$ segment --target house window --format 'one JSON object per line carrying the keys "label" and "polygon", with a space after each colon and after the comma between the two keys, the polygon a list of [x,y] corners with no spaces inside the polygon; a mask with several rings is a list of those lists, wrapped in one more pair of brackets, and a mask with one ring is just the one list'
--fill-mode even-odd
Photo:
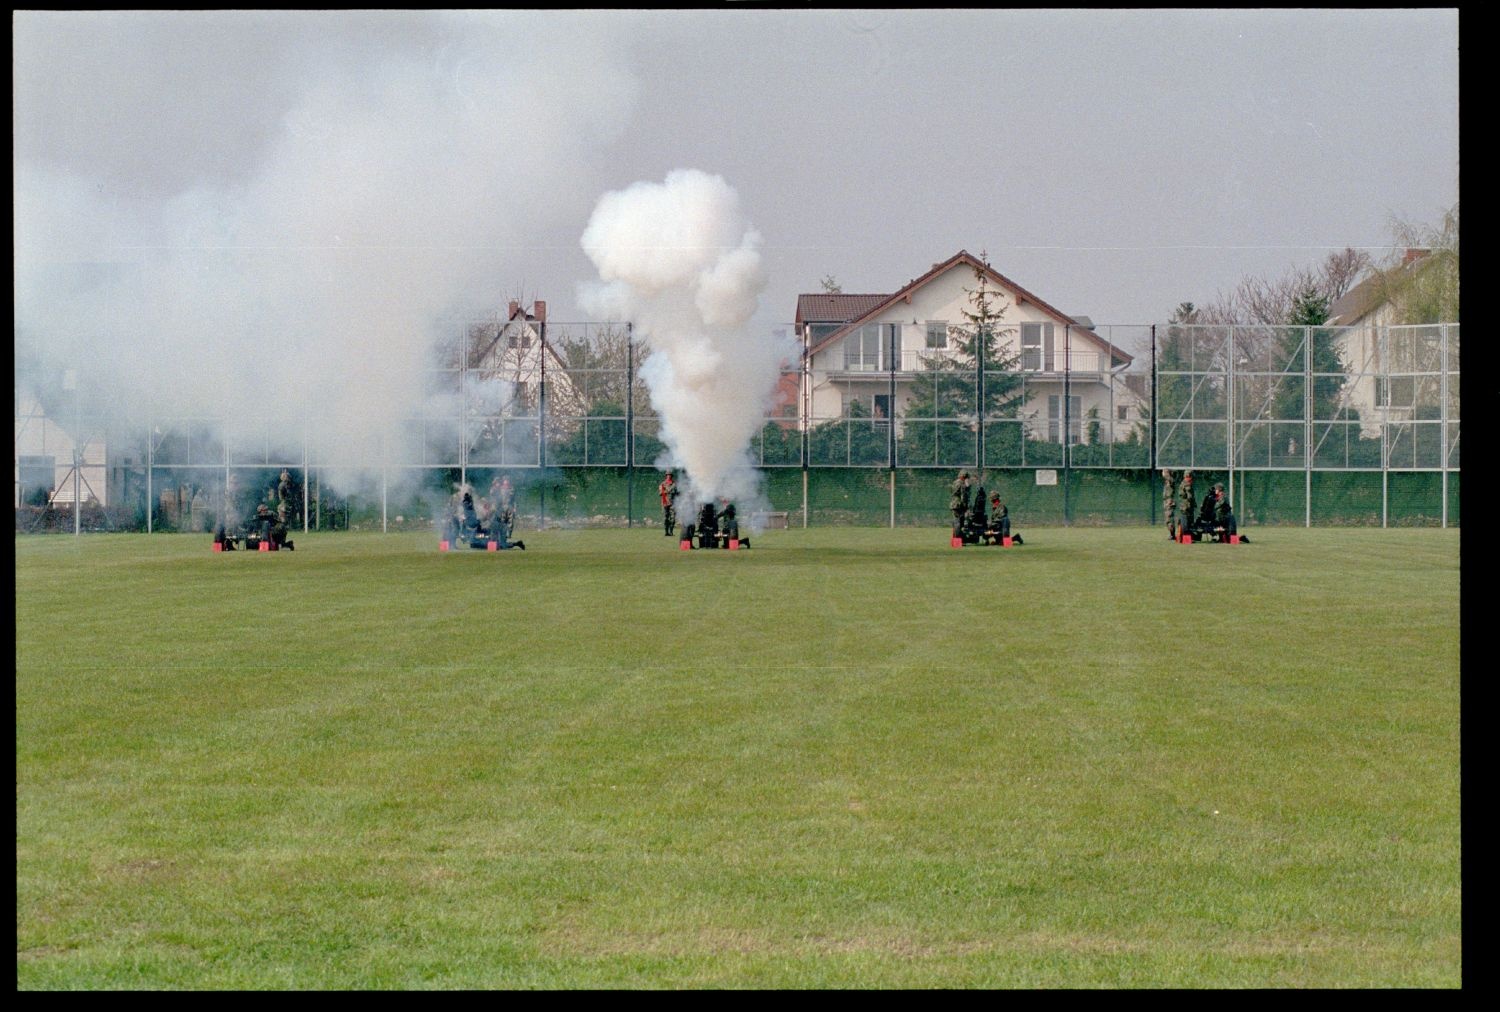
{"label": "house window", "polygon": [[18,493],[21,503],[30,503],[35,497],[45,501],[45,494],[52,489],[55,480],[56,466],[55,458],[51,456],[18,456],[16,461],[18,476]]}
{"label": "house window", "polygon": [[873,410],[873,417],[877,419],[890,419],[890,396],[887,394],[876,394],[873,398],[872,406]]}
{"label": "house window", "polygon": [[849,371],[879,371],[881,367],[882,327],[878,324],[867,324],[847,336],[844,340],[844,368]]}
{"label": "house window", "polygon": [[948,326],[947,321],[936,321],[928,320],[926,324],[926,349],[946,349],[948,345]]}
{"label": "house window", "polygon": [[1413,408],[1415,401],[1415,378],[1410,376],[1380,376],[1377,381],[1377,406],[1389,408]]}
{"label": "house window", "polygon": [[[1058,395],[1048,395],[1048,441],[1059,443],[1063,420],[1061,416],[1062,397]],[[1081,442],[1081,397],[1068,397],[1068,444],[1076,444]]]}
{"label": "house window", "polygon": [[1052,371],[1054,348],[1054,332],[1052,323],[1021,323],[1021,370],[1026,371]]}
{"label": "house window", "polygon": [[508,335],[507,346],[511,349],[524,349],[528,347],[530,342],[528,332],[523,328],[519,329],[511,329]]}
{"label": "house window", "polygon": [[1127,413],[1128,409],[1126,405],[1117,405],[1117,419],[1120,421],[1127,421]]}

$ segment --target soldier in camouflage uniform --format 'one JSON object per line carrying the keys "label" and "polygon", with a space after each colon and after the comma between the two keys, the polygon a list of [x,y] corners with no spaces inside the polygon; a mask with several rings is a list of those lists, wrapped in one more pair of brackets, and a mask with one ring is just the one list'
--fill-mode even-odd
{"label": "soldier in camouflage uniform", "polygon": [[276,490],[276,507],[279,514],[284,514],[283,520],[297,516],[296,485],[288,469],[283,469],[280,474]]}
{"label": "soldier in camouflage uniform", "polygon": [[1176,541],[1178,537],[1176,511],[1175,485],[1171,470],[1163,468],[1161,472],[1163,483],[1163,512],[1170,539]]}
{"label": "soldier in camouflage uniform", "polygon": [[962,471],[952,487],[950,502],[950,509],[954,518],[953,530],[955,535],[962,535],[970,505],[970,479],[967,471]]}
{"label": "soldier in camouflage uniform", "polygon": [[1213,525],[1222,532],[1221,536],[1227,540],[1228,536],[1237,534],[1237,524],[1227,495],[1223,485],[1220,483],[1215,485],[1211,494],[1211,501],[1213,505]]}
{"label": "soldier in camouflage uniform", "polygon": [[1010,535],[1010,520],[1008,514],[1008,509],[998,492],[992,492],[990,498],[989,518],[988,531],[992,539],[1002,539]]}
{"label": "soldier in camouflage uniform", "polygon": [[509,532],[514,530],[516,517],[516,504],[514,488],[508,476],[502,476],[497,492],[496,503],[496,510],[499,521]]}
{"label": "soldier in camouflage uniform", "polygon": [[1197,510],[1197,503],[1196,494],[1193,487],[1193,477],[1191,471],[1185,471],[1177,495],[1177,504],[1179,520],[1179,534],[1189,533]]}
{"label": "soldier in camouflage uniform", "polygon": [[658,487],[658,491],[663,512],[664,535],[670,537],[674,532],[676,524],[675,502],[680,492],[674,481],[673,472],[668,472]]}
{"label": "soldier in camouflage uniform", "polygon": [[276,513],[276,519],[271,528],[271,538],[277,547],[294,550],[294,542],[288,538],[288,521],[292,513],[288,500],[282,500],[278,506]]}

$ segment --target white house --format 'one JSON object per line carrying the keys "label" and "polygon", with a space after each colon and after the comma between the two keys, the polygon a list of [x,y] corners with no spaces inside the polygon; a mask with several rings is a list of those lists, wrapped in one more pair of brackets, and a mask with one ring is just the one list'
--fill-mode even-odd
{"label": "white house", "polygon": [[551,344],[542,341],[547,318],[546,302],[537,300],[528,312],[515,301],[509,302],[506,318],[498,323],[482,324],[472,328],[468,367],[482,379],[502,381],[512,387],[511,393],[519,403],[487,406],[501,409],[495,413],[529,414],[536,410],[544,374],[547,382],[548,412],[559,417],[573,417],[585,413],[585,399],[568,374],[566,365]]}
{"label": "white house", "polygon": [[[969,292],[976,288],[976,271],[984,273],[995,311],[1003,311],[997,344],[1005,361],[1013,357],[1025,380],[1025,398],[1021,410],[1030,438],[1061,442],[1065,408],[1073,443],[1083,441],[1091,408],[1099,418],[1121,422],[1139,418],[1139,396],[1114,380],[1134,359],[1096,333],[1087,318],[1067,315],[963,250],[890,294],[800,294],[795,322],[809,358],[807,401],[812,425],[849,414],[852,400],[860,402],[863,413],[878,418],[902,417],[926,366],[933,358],[956,356],[949,328],[967,326],[964,311],[973,311]],[[890,404],[893,371],[896,403]],[[1068,405],[1063,404],[1066,370]]]}
{"label": "white house", "polygon": [[[1372,274],[1331,305],[1328,324],[1336,329],[1333,336],[1348,377],[1343,393],[1344,404],[1360,414],[1362,435],[1377,436],[1382,423],[1407,423],[1441,409],[1444,329],[1441,325],[1407,326],[1397,324],[1395,309],[1386,296],[1390,284],[1379,274]],[[1422,270],[1428,250],[1410,249],[1396,271],[1411,272]],[[1448,369],[1454,374],[1458,370],[1456,340],[1452,341]],[[1456,381],[1451,396],[1456,400]]]}
{"label": "white house", "polygon": [[108,505],[109,495],[106,466],[106,449],[102,438],[84,433],[81,439],[46,413],[40,401],[30,391],[15,390],[15,504],[17,508],[37,494],[38,489],[50,493],[49,501],[55,506],[72,506],[75,501]]}

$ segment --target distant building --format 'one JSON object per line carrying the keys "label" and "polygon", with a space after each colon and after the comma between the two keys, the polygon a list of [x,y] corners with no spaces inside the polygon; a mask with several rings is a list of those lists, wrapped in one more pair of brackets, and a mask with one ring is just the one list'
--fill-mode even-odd
{"label": "distant building", "polygon": [[[1330,306],[1328,322],[1349,379],[1344,391],[1345,405],[1359,414],[1361,433],[1368,438],[1378,435],[1382,423],[1413,421],[1423,414],[1423,406],[1436,410],[1441,402],[1442,336],[1438,325],[1408,326],[1397,324],[1395,309],[1388,297],[1392,280],[1390,275],[1374,272]],[[1416,273],[1426,268],[1429,249],[1409,249],[1394,273]],[[1456,361],[1449,365],[1456,371]]]}
{"label": "distant building", "polygon": [[[936,359],[956,357],[949,328],[965,326],[977,270],[986,274],[996,310],[1003,310],[998,340],[1000,356],[1017,359],[1015,367],[1025,378],[1025,400],[1020,410],[1031,438],[1062,443],[1062,418],[1069,418],[1070,442],[1083,442],[1090,410],[1102,421],[1130,421],[1140,418],[1140,395],[1112,378],[1131,364],[1133,357],[1098,334],[1087,317],[1071,317],[963,250],[890,294],[811,293],[799,295],[795,323],[809,355],[809,424],[849,415],[856,400],[859,414],[875,418],[903,417],[921,375]],[[1063,405],[1066,370],[1068,405]],[[895,404],[891,403],[894,370]]]}
{"label": "distant building", "polygon": [[[103,438],[89,433],[74,434],[72,427],[49,415],[38,398],[29,391],[17,389],[15,393],[15,504],[17,508],[45,495],[54,507],[72,506],[76,500],[83,503],[94,502],[106,507],[110,501],[106,447]],[[79,463],[75,474],[75,452]]]}

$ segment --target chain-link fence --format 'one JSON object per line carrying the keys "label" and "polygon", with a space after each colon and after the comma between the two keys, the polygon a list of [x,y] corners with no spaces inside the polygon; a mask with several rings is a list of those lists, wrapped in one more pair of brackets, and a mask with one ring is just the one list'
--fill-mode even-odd
{"label": "chain-link fence", "polygon": [[[810,355],[786,363],[750,452],[765,479],[760,521],[778,525],[947,525],[949,490],[957,469],[969,470],[986,489],[1001,491],[1017,524],[1156,524],[1162,522],[1159,469],[1194,470],[1200,483],[1225,482],[1241,524],[1457,525],[1459,516],[1459,325],[1447,325],[1348,328],[1173,325],[1089,328],[1116,355],[1073,352],[1073,341],[1048,339],[1003,362],[968,362],[946,349],[911,352],[896,331],[851,335],[861,342],[831,368],[815,368]],[[128,421],[89,414],[77,396],[45,399],[17,387],[15,485],[18,530],[208,530],[292,489],[293,524],[308,529],[413,529],[430,527],[433,506],[462,482],[485,498],[510,481],[522,525],[622,526],[659,521],[656,485],[668,457],[659,416],[640,366],[651,354],[626,324],[553,324],[514,314],[467,326],[426,377],[421,409],[377,429],[350,432],[310,403],[298,419],[159,416]]]}

